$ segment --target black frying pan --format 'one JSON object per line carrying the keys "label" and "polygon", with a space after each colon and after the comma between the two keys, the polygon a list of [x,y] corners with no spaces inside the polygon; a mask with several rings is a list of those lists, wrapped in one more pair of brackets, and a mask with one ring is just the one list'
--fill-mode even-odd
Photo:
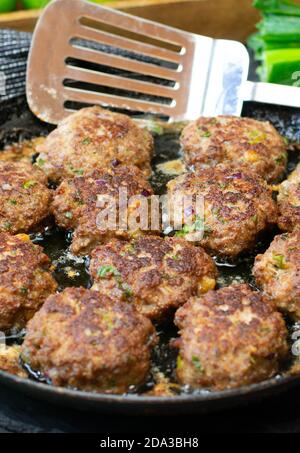
{"label": "black frying pan", "polygon": [[[94,409],[103,412],[114,412],[130,414],[175,414],[210,411],[238,405],[247,402],[267,397],[286,390],[300,383],[300,377],[285,376],[285,368],[279,376],[256,385],[220,392],[199,391],[195,392],[182,391],[179,395],[172,397],[152,397],[141,394],[132,394],[121,396],[116,396],[88,393],[67,389],[57,388],[32,378],[22,379],[0,371],[0,383],[17,391],[42,400],[76,408],[82,410]],[[0,116],[0,149],[8,144],[37,136],[46,134],[51,130],[51,126],[39,122],[29,111],[25,99],[21,97],[12,101],[7,101],[1,105]],[[264,120],[270,120],[277,128],[283,134],[293,143],[300,142],[300,111],[295,109],[253,104],[245,104],[243,115]],[[251,269],[255,254],[265,250],[273,238],[274,232],[261,240],[253,255],[240,260],[234,269],[226,267],[225,263],[221,263],[220,270],[225,283],[229,284],[233,277],[238,276],[251,283]],[[159,327],[161,334],[161,344],[153,360],[158,367],[172,378],[176,359],[173,352],[168,349],[168,340],[177,333],[172,326]],[[46,251],[52,259],[57,259],[62,252],[68,245],[67,236],[55,228],[42,237],[36,238],[37,242],[44,246]],[[167,134],[156,138],[156,156],[153,164],[176,158],[179,152],[178,140],[176,134]],[[63,273],[63,264],[56,269],[56,276],[61,288],[72,284],[89,286],[89,279],[83,264],[80,268],[80,278],[74,282],[69,281]],[[156,174],[152,181],[157,192],[162,192],[166,180],[161,175]],[[300,159],[295,149],[290,155],[289,170],[291,170]],[[139,391],[143,393],[152,386],[151,375],[146,387]]]}

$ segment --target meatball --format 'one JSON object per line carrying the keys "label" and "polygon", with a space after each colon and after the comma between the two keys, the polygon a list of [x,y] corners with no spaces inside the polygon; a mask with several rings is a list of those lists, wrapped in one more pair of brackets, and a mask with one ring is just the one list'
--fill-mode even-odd
{"label": "meatball", "polygon": [[[175,233],[189,240],[194,240],[194,232],[199,227],[204,228],[203,238],[198,241],[204,248],[220,256],[226,256],[232,258],[252,247],[259,233],[277,222],[277,207],[275,202],[272,198],[272,191],[263,180],[247,170],[238,171],[230,166],[219,165],[213,168],[201,170],[195,173],[184,174],[168,183],[169,196],[177,208],[176,199],[184,197],[192,204],[185,209],[184,229]],[[202,199],[204,204],[202,218],[195,214],[195,199]]]}
{"label": "meatball", "polygon": [[13,346],[9,347],[0,347],[0,371],[2,371],[24,378],[28,377],[26,373],[22,368],[19,362],[21,347],[19,346]]}
{"label": "meatball", "polygon": [[114,241],[106,245],[96,248],[92,253],[91,258],[90,271],[94,281],[93,289],[105,294],[133,303],[142,314],[154,320],[162,320],[172,311],[185,303],[191,296],[205,292],[215,287],[217,271],[213,260],[200,248],[193,246],[183,239],[171,238],[163,238],[152,236],[144,236],[130,242]]}
{"label": "meatball", "polygon": [[256,257],[253,273],[258,285],[274,302],[278,308],[300,319],[300,250],[299,246],[300,242],[300,229],[298,228],[291,233],[285,233],[275,237],[268,250],[262,255]]}
{"label": "meatball", "polygon": [[138,313],[131,305],[115,301],[99,293],[81,288],[67,288],[61,293],[50,297],[39,311],[29,323],[26,337],[22,347],[22,360],[34,370],[40,372],[56,386],[66,386],[88,391],[111,393],[126,393],[130,387],[142,384],[145,380],[149,371],[150,365],[151,348],[156,344],[157,338],[156,333],[151,321]]}
{"label": "meatball", "polygon": [[50,265],[50,260],[43,252],[41,247],[33,244],[27,235],[12,236],[6,233],[0,233],[0,331],[8,331],[12,329],[20,329],[26,326],[27,322],[41,306],[47,297],[57,289],[57,285],[49,271]]}
{"label": "meatball", "polygon": [[126,164],[133,164],[137,166],[147,174],[150,174],[150,163],[154,145],[152,135],[145,129],[140,128],[132,119],[125,115],[111,112],[96,106],[83,109],[69,116],[60,123],[57,129],[50,133],[45,142],[38,147],[40,154],[37,162],[52,181],[60,181],[64,178],[70,178],[78,175],[82,175],[95,169],[101,169],[110,165],[112,161],[120,161]]}
{"label": "meatball", "polygon": [[177,376],[180,383],[188,385],[194,388],[205,387],[220,390],[253,384],[272,377],[278,372],[280,361],[284,359],[288,353],[287,336],[287,330],[281,314],[277,312],[270,300],[260,293],[251,291],[248,285],[231,285],[217,291],[211,291],[199,298],[193,298],[176,312],[175,323],[180,328],[179,353],[177,364]]}
{"label": "meatball", "polygon": [[279,212],[279,217],[278,224],[280,228],[284,231],[292,231],[298,224],[300,227],[300,166],[299,164],[293,173],[279,186],[278,202]]}
{"label": "meatball", "polygon": [[[128,239],[134,235],[139,234],[141,228],[127,229],[121,229],[118,220],[120,212],[119,193],[120,188],[127,189],[128,199],[137,195],[128,205],[127,218],[137,218],[141,204],[140,199],[146,200],[148,206],[148,199],[153,193],[151,186],[147,183],[139,169],[133,166],[119,166],[104,170],[96,170],[85,177],[76,177],[72,179],[66,180],[60,185],[56,191],[51,209],[59,226],[66,229],[71,229],[75,230],[71,247],[72,252],[76,254],[85,254],[92,250],[96,245],[105,243],[115,237],[124,239]],[[116,212],[114,216],[115,226],[103,225],[99,220],[99,215],[103,212],[103,208],[108,209],[110,205],[106,205],[105,200],[108,195],[116,204]],[[146,230],[149,226],[149,222],[145,227]],[[104,206],[100,203],[103,199]]]}
{"label": "meatball", "polygon": [[28,163],[20,162],[5,162],[0,161],[0,232],[9,232],[13,234],[27,232],[35,227],[44,219],[48,217],[51,199],[51,192],[47,187],[47,177],[37,168]]}
{"label": "meatball", "polygon": [[245,166],[247,168],[253,169],[256,173],[268,181],[271,182],[277,179],[281,176],[285,169],[287,161],[287,144],[272,125],[268,122],[261,122],[253,119],[228,116],[220,116],[215,118],[211,118],[203,117],[187,125],[182,134],[181,139],[181,143],[184,149],[186,162],[188,165],[202,168],[214,166],[219,163],[230,162],[239,167]]}

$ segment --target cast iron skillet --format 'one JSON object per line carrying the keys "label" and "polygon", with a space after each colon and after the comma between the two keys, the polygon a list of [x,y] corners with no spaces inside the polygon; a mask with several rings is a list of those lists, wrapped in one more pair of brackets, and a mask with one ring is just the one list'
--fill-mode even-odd
{"label": "cast iron skillet", "polygon": [[[286,390],[300,384],[300,376],[287,376],[285,372],[291,364],[289,360],[281,374],[274,378],[255,385],[219,392],[212,392],[203,390],[192,392],[185,388],[177,395],[173,397],[155,397],[145,396],[144,392],[150,389],[153,383],[150,378],[146,386],[140,390],[140,394],[130,394],[122,396],[117,396],[89,393],[62,388],[57,388],[32,378],[24,379],[0,371],[0,383],[25,394],[46,401],[83,410],[91,409],[103,412],[111,412],[127,414],[172,414],[204,412],[235,406],[247,402],[267,397]],[[8,144],[41,135],[48,134],[52,127],[39,122],[28,110],[26,101],[23,97],[3,103],[0,110],[0,150]],[[249,103],[244,106],[243,115],[263,120],[270,120],[280,132],[292,142],[300,142],[300,110]],[[251,270],[255,254],[264,251],[278,231],[274,231],[266,237],[261,240],[253,254],[238,261],[235,268],[228,267],[226,262],[218,262],[221,278],[219,285],[229,285],[235,277],[241,278],[253,285]],[[56,271],[56,277],[61,288],[72,285],[84,285],[89,287],[89,279],[84,267],[84,263],[76,263],[60,262]],[[155,364],[168,375],[172,376],[174,370],[175,356],[167,347],[169,339],[176,334],[174,327],[166,326],[158,329],[162,332],[160,346],[153,359]],[[44,246],[46,251],[52,259],[59,258],[63,249],[68,243],[68,236],[64,233],[54,229],[43,235],[37,235],[34,240]],[[180,152],[176,135],[168,133],[161,136],[156,136],[156,146],[157,154],[154,159],[153,165],[176,158]],[[63,266],[67,264],[77,265],[81,275],[77,281],[71,282],[65,277]],[[157,192],[162,192],[167,179],[157,172],[152,181]],[[300,158],[295,150],[290,153],[289,170],[293,169]],[[291,333],[294,325],[289,324]]]}

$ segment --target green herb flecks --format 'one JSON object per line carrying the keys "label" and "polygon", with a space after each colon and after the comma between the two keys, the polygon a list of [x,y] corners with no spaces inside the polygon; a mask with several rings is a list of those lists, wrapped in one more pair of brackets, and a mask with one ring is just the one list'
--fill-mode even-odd
{"label": "green herb flecks", "polygon": [[85,137],[82,141],[81,143],[84,145],[89,145],[91,142],[91,138],[89,137]]}
{"label": "green herb flecks", "polygon": [[115,279],[117,283],[119,288],[123,293],[126,298],[132,297],[133,296],[133,292],[131,287],[127,283],[123,282],[121,274],[114,266],[108,265],[106,266],[101,266],[98,270],[98,277],[102,278],[106,278],[107,277],[111,274]]}
{"label": "green herb flecks", "polygon": [[286,269],[287,265],[287,264],[286,260],[284,256],[280,254],[273,253],[273,260],[275,267],[282,270],[282,269]]}
{"label": "green herb flecks", "polygon": [[25,182],[24,182],[22,186],[23,188],[23,189],[27,190],[33,187],[37,184],[37,182],[33,180],[29,180]]}
{"label": "green herb flecks", "polygon": [[204,371],[204,370],[199,358],[196,356],[192,356],[192,362],[197,371],[203,373]]}

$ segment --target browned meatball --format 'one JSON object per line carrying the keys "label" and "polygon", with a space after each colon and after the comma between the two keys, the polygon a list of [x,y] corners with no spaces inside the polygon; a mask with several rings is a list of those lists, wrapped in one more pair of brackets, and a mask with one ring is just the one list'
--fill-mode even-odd
{"label": "browned meatball", "polygon": [[27,322],[41,306],[47,297],[57,289],[57,285],[49,271],[50,265],[50,260],[43,252],[41,247],[33,244],[27,235],[12,236],[6,233],[0,233],[0,330],[7,331],[13,328],[18,329],[23,328]]}
{"label": "browned meatball", "polygon": [[55,386],[66,386],[88,391],[111,393],[122,393],[127,392],[130,386],[142,384],[146,379],[150,366],[151,349],[156,343],[157,339],[155,329],[149,320],[138,313],[131,305],[115,301],[99,293],[81,288],[68,288],[61,293],[50,297],[28,325],[28,330],[22,348],[22,360],[34,370],[42,372]]}
{"label": "browned meatball", "polygon": [[128,243],[120,241],[114,241],[106,245],[96,248],[92,253],[90,271],[94,281],[93,289],[105,294],[133,303],[140,312],[151,319],[162,320],[172,311],[182,305],[193,295],[204,293],[215,287],[215,279],[217,274],[216,267],[212,259],[200,248],[193,246],[183,239],[171,238],[163,238],[152,236],[145,236]]}
{"label": "browned meatball", "polygon": [[[148,204],[148,199],[153,192],[151,187],[145,179],[140,171],[137,167],[130,166],[130,167],[120,165],[106,170],[96,170],[85,177],[77,177],[64,181],[57,189],[51,209],[59,226],[63,228],[75,230],[71,249],[74,254],[85,254],[92,250],[96,245],[108,242],[113,238],[128,239],[135,235],[140,233],[139,228],[132,230],[120,229],[118,225],[118,216],[116,216],[116,228],[106,228],[99,223],[99,214],[104,210],[97,202],[108,195],[116,201],[117,209],[117,215],[120,212],[119,207],[119,188],[127,189],[128,194],[128,198],[135,196],[145,198]],[[133,199],[128,205],[128,217],[135,218],[135,213],[138,213],[140,202]],[[150,221],[147,226],[149,227]]]}
{"label": "browned meatball", "polygon": [[296,226],[300,226],[300,166],[299,164],[293,173],[279,186],[278,202],[279,210],[279,217],[278,224],[280,228],[284,231],[292,231]]}
{"label": "browned meatball", "polygon": [[153,150],[153,139],[151,134],[145,129],[140,128],[132,119],[125,115],[114,113],[97,106],[83,109],[69,116],[60,123],[57,129],[50,133],[45,142],[38,147],[40,154],[37,162],[51,180],[58,181],[67,178],[85,174],[96,169],[101,169],[110,165],[112,161],[118,160],[126,164],[133,164],[137,166],[147,174],[150,174],[150,162]]}
{"label": "browned meatball", "polygon": [[[193,239],[193,234],[198,225],[204,226],[204,234],[199,243],[208,250],[221,256],[234,257],[252,247],[259,233],[277,221],[277,207],[272,198],[272,191],[263,180],[248,171],[239,171],[229,166],[218,165],[214,168],[191,173],[185,174],[169,182],[168,189],[171,199],[176,200],[177,195],[188,197],[203,197],[204,203],[204,209],[203,218],[198,218],[192,206],[186,208],[186,212],[190,211],[189,222],[177,235],[184,236],[187,240]],[[186,223],[188,219],[184,219]]]}
{"label": "browned meatball", "polygon": [[19,362],[21,347],[17,345],[9,347],[0,347],[0,370],[26,379],[27,375],[26,373],[22,368]]}
{"label": "browned meatball", "polygon": [[221,390],[256,383],[274,376],[278,371],[280,362],[288,354],[287,335],[287,330],[281,314],[276,312],[271,301],[258,292],[254,292],[246,285],[233,285],[216,291],[211,291],[199,298],[193,298],[176,313],[175,322],[180,329],[180,350],[177,363],[177,376],[180,382],[194,388],[205,387]]}
{"label": "browned meatball", "polygon": [[203,117],[187,125],[182,134],[181,142],[185,152],[185,159],[187,164],[202,168],[214,166],[219,163],[230,162],[239,167],[244,166],[253,170],[259,175],[270,182],[276,180],[284,172],[287,161],[287,144],[272,125],[268,122],[262,122],[252,119],[227,116],[220,116],[215,118],[211,118]]}
{"label": "browned meatball", "polygon": [[286,233],[275,237],[268,250],[262,255],[256,257],[253,273],[259,287],[272,299],[279,309],[289,313],[300,320],[300,230],[297,229],[293,232],[288,234]]}
{"label": "browned meatball", "polygon": [[4,162],[0,161],[0,232],[9,232],[13,234],[23,232],[27,232],[37,226],[42,220],[48,216],[51,199],[51,192],[47,187],[47,177],[37,168],[28,163],[20,162]]}

